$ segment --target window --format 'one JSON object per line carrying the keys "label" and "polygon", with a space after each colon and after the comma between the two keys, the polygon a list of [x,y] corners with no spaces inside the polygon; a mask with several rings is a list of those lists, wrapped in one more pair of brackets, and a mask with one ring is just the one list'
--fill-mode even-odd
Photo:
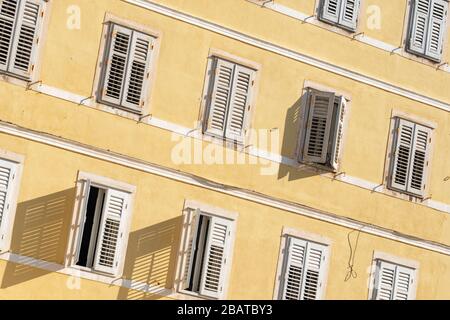
{"label": "window", "polygon": [[17,176],[18,164],[7,160],[0,159],[0,237],[0,250],[4,251],[8,249],[8,245],[7,240],[10,229],[11,223],[8,222],[12,220],[11,214],[10,214],[13,209],[12,204],[13,199],[12,192],[13,194],[14,185],[17,180]]}
{"label": "window", "polygon": [[392,154],[393,161],[391,161],[389,188],[420,197],[424,197],[427,179],[431,142],[432,129],[401,118],[396,118],[395,123],[394,140]]}
{"label": "window", "polygon": [[307,98],[307,104],[304,116],[304,128],[301,140],[299,156],[299,162],[312,163],[323,165],[334,170],[338,170],[344,127],[344,117],[346,109],[346,101],[344,97],[334,95],[336,93],[319,91],[314,89],[308,89]]}
{"label": "window", "polygon": [[414,287],[415,269],[399,265],[378,259],[376,261],[376,271],[374,279],[374,286],[372,294],[372,299],[377,300],[410,300],[414,298]]}
{"label": "window", "polygon": [[191,209],[192,215],[191,221],[187,235],[187,245],[184,257],[184,264],[181,288],[182,291],[189,292],[202,296],[212,298],[223,298],[225,289],[224,288],[229,266],[232,237],[232,232],[234,221],[223,217],[216,216],[198,209]]}
{"label": "window", "polygon": [[100,81],[101,85],[99,98],[100,102],[140,114],[146,102],[148,94],[148,88],[150,73],[150,65],[155,39],[149,35],[112,23],[111,22],[109,30],[109,40],[107,43],[106,57],[107,57],[103,72],[103,80]]}
{"label": "window", "polygon": [[409,25],[409,34],[407,46],[407,50],[411,52],[428,58],[435,61],[439,62],[441,59],[443,47],[444,35],[447,17],[448,3],[446,0],[413,0],[411,7],[411,11]]}
{"label": "window", "polygon": [[246,131],[248,127],[250,108],[252,90],[254,85],[255,70],[237,64],[229,61],[218,58],[214,58],[214,62],[213,71],[211,77],[209,93],[209,105],[206,109],[206,120],[204,124],[204,132],[217,137],[243,144]]}
{"label": "window", "polygon": [[320,10],[319,19],[329,23],[332,23],[338,25],[343,28],[348,29],[352,31],[356,30],[360,4],[360,0],[322,0]]}
{"label": "window", "polygon": [[288,300],[319,300],[322,296],[326,262],[328,253],[328,246],[304,240],[295,237],[289,236],[286,239],[286,245],[284,251],[283,266],[281,278],[281,283],[279,295],[279,299]]}
{"label": "window", "polygon": [[123,245],[125,230],[125,221],[129,214],[128,210],[130,194],[119,190],[104,187],[91,182],[90,180],[84,180],[83,194],[81,204],[82,210],[80,228],[78,236],[78,244],[74,263],[78,266],[105,273],[112,275],[116,275],[118,270],[121,251]]}
{"label": "window", "polygon": [[0,70],[8,74],[14,75],[29,80],[34,69],[38,46],[40,29],[42,25],[44,0],[2,0],[0,3]]}

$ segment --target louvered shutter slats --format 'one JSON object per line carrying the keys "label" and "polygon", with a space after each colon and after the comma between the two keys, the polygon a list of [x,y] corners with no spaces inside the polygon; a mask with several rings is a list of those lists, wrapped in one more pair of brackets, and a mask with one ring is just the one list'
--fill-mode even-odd
{"label": "louvered shutter slats", "polygon": [[194,252],[196,251],[196,242],[198,231],[198,225],[201,212],[198,208],[197,210],[193,210],[191,214],[192,216],[188,218],[187,239],[187,245],[186,249],[184,253],[184,262],[183,275],[181,280],[182,282],[182,288],[185,289],[190,287],[191,275],[194,268],[193,263]]}
{"label": "louvered shutter slats", "polygon": [[430,4],[430,0],[415,0],[411,34],[410,43],[410,49],[416,52],[423,54],[425,50],[426,45],[428,28],[429,20]]}
{"label": "louvered shutter slats", "polygon": [[422,126],[416,125],[414,135],[414,142],[411,154],[411,167],[409,171],[409,175],[408,179],[409,183],[407,190],[413,193],[420,195],[424,195],[426,178],[427,174],[428,159],[429,147],[429,141],[431,134],[431,130],[428,128]]}
{"label": "louvered shutter slats", "polygon": [[339,19],[340,10],[342,2],[342,0],[323,0],[322,14],[322,18],[323,18],[331,22],[338,23]]}
{"label": "louvered shutter slats", "polygon": [[374,298],[377,300],[408,300],[412,298],[412,286],[414,274],[414,270],[409,268],[380,260],[377,263],[377,276],[375,284],[375,293]]}
{"label": "louvered shutter slats", "polygon": [[408,182],[409,174],[410,160],[412,149],[413,142],[414,138],[414,124],[411,123],[402,119],[399,119],[397,131],[397,145],[394,156],[394,164],[392,182],[392,186],[399,189],[406,189]]}
{"label": "louvered shutter slats", "polygon": [[11,201],[11,195],[13,186],[13,182],[15,178],[15,174],[17,169],[17,164],[4,160],[0,160],[0,250],[5,250],[6,248],[4,247],[5,235],[8,231],[8,214],[11,209],[10,203]]}
{"label": "louvered shutter slats", "polygon": [[350,29],[355,30],[357,26],[357,21],[359,13],[360,0],[342,0],[343,4],[340,16],[340,23],[344,26],[348,27]]}
{"label": "louvered shutter slats", "polygon": [[428,33],[428,38],[426,50],[425,54],[437,60],[441,59],[443,44],[443,40],[447,17],[448,3],[444,1],[440,0],[432,0],[431,4],[429,24]]}
{"label": "louvered shutter slats", "polygon": [[3,0],[0,4],[0,70],[6,71],[8,69],[8,65],[11,49],[14,29],[16,18],[17,13],[19,9],[19,4],[18,0]]}
{"label": "louvered shutter slats", "polygon": [[285,280],[283,292],[283,299],[288,300],[300,300],[301,296],[301,292],[302,286],[304,265],[306,253],[306,242],[299,239],[288,238],[289,243],[288,244],[286,253],[287,261],[285,269]]}

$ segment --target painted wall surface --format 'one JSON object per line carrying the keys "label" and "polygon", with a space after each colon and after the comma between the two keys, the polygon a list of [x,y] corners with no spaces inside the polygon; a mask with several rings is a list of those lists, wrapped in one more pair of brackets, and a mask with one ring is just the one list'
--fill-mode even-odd
{"label": "painted wall surface", "polygon": [[[160,32],[160,51],[155,66],[155,77],[151,81],[150,112],[153,117],[195,130],[199,117],[208,58],[211,49],[221,50],[259,64],[257,93],[252,124],[253,129],[272,129],[279,133],[278,147],[270,152],[294,159],[299,127],[298,109],[305,80],[348,93],[351,99],[340,172],[377,184],[383,184],[392,111],[403,112],[436,124],[429,184],[429,196],[435,201],[450,205],[450,142],[450,117],[448,112],[223,36],[120,0],[60,0],[51,2],[38,79],[44,84],[88,98],[96,93],[95,77],[104,58],[99,56],[103,25],[107,13]],[[450,299],[450,257],[367,234],[361,233],[355,260],[358,277],[345,282],[349,253],[347,237],[352,230],[140,172],[22,139],[0,134],[0,148],[25,155],[24,173],[21,183],[12,247],[13,252],[51,262],[62,264],[73,211],[75,181],[78,169],[135,185],[137,190],[124,277],[171,288],[175,271],[174,252],[178,251],[181,213],[185,199],[192,199],[239,213],[228,299],[271,299],[273,294],[282,227],[286,226],[325,236],[332,240],[331,262],[325,299],[368,299],[368,268],[375,250],[418,261],[420,265],[417,299]],[[399,197],[378,193],[320,175],[317,171],[264,162],[252,157],[259,164],[180,164],[174,161],[174,150],[182,142],[192,145],[192,159],[195,140],[131,119],[28,90],[22,86],[0,81],[0,96],[9,98],[1,102],[0,120],[16,125],[193,174],[230,186],[251,190],[430,241],[450,246],[450,220],[448,214]],[[159,0],[154,2],[290,49],[391,84],[450,103],[450,75],[419,59],[392,54],[320,27],[298,21],[243,0],[197,1]],[[2,287],[0,298],[53,298],[57,291],[59,298],[152,298],[156,296],[82,279],[82,290],[69,290],[66,285],[68,276],[1,261]],[[360,31],[373,38],[395,45],[401,45],[407,1],[363,0],[363,13],[371,5],[379,5],[382,13],[381,30],[372,30],[366,27],[367,15],[362,16]],[[315,1],[280,0],[275,2],[307,14],[314,14]],[[81,29],[67,29],[68,7],[78,5],[81,13]],[[49,215],[31,208],[57,201],[59,210]],[[164,272],[152,273],[151,267],[160,252],[165,252],[164,261],[159,261]],[[261,175],[261,169],[275,165],[274,175]],[[161,240],[156,235],[159,229],[170,230]],[[443,62],[449,57],[449,46],[445,45]],[[53,290],[38,290],[44,283]],[[200,147],[208,152],[209,142]]]}

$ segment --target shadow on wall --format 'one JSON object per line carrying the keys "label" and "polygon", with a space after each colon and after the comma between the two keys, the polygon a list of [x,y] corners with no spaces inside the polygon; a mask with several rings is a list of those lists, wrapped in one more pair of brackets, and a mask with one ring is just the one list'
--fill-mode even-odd
{"label": "shadow on wall", "polygon": [[[281,153],[284,157],[288,157],[290,159],[297,159],[296,153],[297,147],[300,137],[301,117],[307,102],[308,94],[303,94],[288,110],[286,116],[284,133],[282,143]],[[320,174],[320,172],[314,168],[309,166],[305,166],[298,163],[296,167],[283,164],[280,164],[278,174],[278,179],[281,179],[287,176],[289,181],[306,178]]]}
{"label": "shadow on wall", "polygon": [[118,299],[159,299],[165,288],[169,289],[173,288],[174,282],[178,251],[182,226],[182,216],[142,229],[130,233],[123,276],[124,279],[131,279],[133,282],[133,288],[146,288],[148,283],[151,286],[158,286],[162,288],[146,292],[140,291],[123,287],[119,289]]}
{"label": "shadow on wall", "polygon": [[[75,199],[75,188],[71,188],[66,190],[20,203],[17,206],[16,214],[11,245],[11,252],[16,254],[41,260],[46,262],[58,264],[62,266],[64,263],[65,252],[68,240],[68,230],[73,212],[73,206]],[[6,288],[44,275],[53,272],[32,267],[27,265],[8,262],[2,279],[1,288]]]}

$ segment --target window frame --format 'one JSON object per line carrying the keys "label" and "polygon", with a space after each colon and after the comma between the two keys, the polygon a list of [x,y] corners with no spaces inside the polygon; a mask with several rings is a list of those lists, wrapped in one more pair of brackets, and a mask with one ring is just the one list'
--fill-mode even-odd
{"label": "window frame", "polygon": [[323,18],[323,12],[325,5],[325,0],[317,0],[315,7],[316,19],[323,27],[334,28],[341,30],[348,34],[354,34],[358,33],[361,29],[361,22],[363,9],[365,4],[365,0],[360,0],[358,11],[358,17],[357,15],[356,25],[354,29],[351,28],[338,22],[334,22]]}

